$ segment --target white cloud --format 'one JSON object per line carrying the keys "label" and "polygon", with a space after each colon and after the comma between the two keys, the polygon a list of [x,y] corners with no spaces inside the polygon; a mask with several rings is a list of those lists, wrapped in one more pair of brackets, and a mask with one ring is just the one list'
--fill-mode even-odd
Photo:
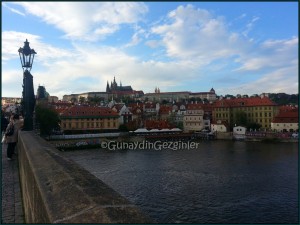
{"label": "white cloud", "polygon": [[267,68],[282,68],[291,66],[298,62],[298,37],[292,37],[291,39],[281,40],[268,40],[264,42],[254,50],[253,47],[253,52],[249,53],[245,52],[238,61],[242,63],[242,66],[235,71],[253,71],[262,69]]}
{"label": "white cloud", "polygon": [[[18,53],[18,49],[24,45],[20,40],[24,41],[24,43],[26,39],[28,39],[30,43],[35,43],[39,41],[40,37],[39,36],[26,33],[11,31],[3,31],[2,34],[2,60],[6,61],[12,59],[17,58],[19,57]],[[31,44],[29,45],[32,46]]]}
{"label": "white cloud", "polygon": [[7,8],[12,12],[22,16],[25,16],[25,14],[14,8],[10,7],[6,4],[3,2],[2,5],[3,6]]}
{"label": "white cloud", "polygon": [[125,47],[129,47],[134,46],[140,43],[147,34],[146,31],[139,26],[135,25],[134,28],[135,31],[133,35],[132,36],[130,43],[126,44]]}
{"label": "white cloud", "polygon": [[145,44],[151,48],[156,48],[160,46],[161,45],[160,41],[156,40],[148,40],[150,41],[146,41]]}
{"label": "white cloud", "polygon": [[298,76],[294,75],[296,70],[298,72],[298,64],[293,66],[278,69],[264,75],[260,78],[254,81],[250,82],[246,84],[235,86],[235,85],[229,88],[222,88],[218,90],[220,94],[220,92],[224,94],[257,94],[266,92],[273,93],[278,93],[283,92],[287,93],[292,94],[298,93],[298,89],[299,81]]}
{"label": "white cloud", "polygon": [[59,48],[54,47],[42,41],[42,39],[40,36],[27,33],[18,32],[14,31],[2,31],[2,63],[11,59],[19,58],[18,49],[24,45],[21,41],[25,42],[27,38],[30,44],[29,44],[32,49],[36,49],[37,56],[34,60],[45,62],[49,62],[49,60],[66,57],[74,54],[70,51]]}
{"label": "white cloud", "polygon": [[260,18],[256,16],[254,16],[251,20],[246,26],[246,29],[241,33],[246,37],[248,37],[249,32],[252,30],[255,24],[255,22],[259,20]]}
{"label": "white cloud", "polygon": [[[38,84],[45,85],[47,91],[52,95],[56,95],[61,98],[65,94],[77,93],[91,91],[105,91],[107,81],[111,81],[114,76],[125,85],[131,85],[134,89],[146,92],[152,92],[157,84],[164,90],[170,90],[181,82],[183,73],[188,73],[194,67],[180,62],[167,63],[155,61],[142,61],[138,58],[130,56],[118,49],[112,47],[96,46],[93,44],[74,44],[72,51],[54,47],[41,42],[41,37],[35,36],[28,37],[28,34],[15,32],[3,32],[5,46],[11,46],[11,43],[17,43],[16,46],[20,45],[19,40],[27,36],[30,42],[30,46],[35,48],[37,52],[36,61],[36,66],[32,72],[34,78],[35,92]],[[12,89],[14,94],[21,95],[22,91],[21,82],[22,84],[22,72],[20,68],[13,70],[9,70],[7,65],[3,65],[3,70],[2,89],[5,96],[10,95]],[[13,47],[10,49],[3,49],[2,55],[8,55],[4,50],[17,52],[13,57],[18,58],[17,51],[18,47]],[[19,76],[14,76],[19,85],[13,88],[12,74]],[[53,52],[50,64],[49,59],[44,53],[49,51]],[[62,52],[63,56],[60,54],[54,54]],[[19,37],[15,39],[9,37]]]}
{"label": "white cloud", "polygon": [[143,16],[148,10],[147,6],[143,3],[133,2],[17,2],[16,4],[21,5],[26,11],[26,12],[41,18],[47,23],[53,25],[64,32],[66,38],[90,41],[95,41],[105,37],[119,29],[119,25],[124,24],[131,24],[136,22],[142,20]]}
{"label": "white cloud", "polygon": [[191,5],[187,5],[186,7],[180,6],[175,10],[171,11],[168,15],[169,22],[164,24],[155,26],[152,29],[152,33],[162,36],[162,41],[169,57],[179,59],[192,59],[203,64],[207,64],[216,59],[222,57],[228,57],[232,55],[237,54],[241,49],[236,47],[240,44],[239,35],[228,31],[227,25],[222,17],[215,17],[213,14],[206,10],[200,9],[196,9]]}

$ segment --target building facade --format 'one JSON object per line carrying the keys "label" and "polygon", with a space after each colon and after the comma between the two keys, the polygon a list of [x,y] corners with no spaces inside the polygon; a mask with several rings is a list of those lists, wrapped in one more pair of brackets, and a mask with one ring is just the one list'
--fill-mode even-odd
{"label": "building facade", "polygon": [[203,120],[204,110],[203,110],[201,105],[199,104],[188,104],[186,108],[186,111],[183,117],[183,124],[184,132],[191,132],[200,131],[204,129],[204,122]]}
{"label": "building facade", "polygon": [[294,110],[290,111],[283,111],[281,112],[276,116],[275,117],[271,123],[271,129],[280,132],[299,132],[298,121],[299,116],[297,110]]}
{"label": "building facade", "polygon": [[202,100],[206,99],[210,102],[212,102],[216,101],[217,97],[214,89],[212,87],[211,90],[208,92],[195,92],[190,93],[190,98],[196,98],[196,99],[198,98]]}
{"label": "building facade", "polygon": [[118,113],[107,107],[102,107],[80,106],[73,106],[66,109],[60,113],[61,125],[61,129],[65,131],[96,131],[113,130],[117,130],[119,127],[119,117]]}
{"label": "building facade", "polygon": [[265,97],[259,98],[261,97],[252,97],[250,98],[223,99],[222,99],[215,102],[214,105],[212,115],[213,113],[213,120],[216,121],[218,120],[227,121],[231,129],[235,126],[242,124],[236,124],[238,120],[238,113],[243,112],[247,119],[247,122],[260,124],[262,128],[267,129],[271,129],[271,123],[274,117],[278,114],[279,110],[277,105],[270,100],[269,98]]}
{"label": "building facade", "polygon": [[229,132],[229,127],[226,121],[217,120],[216,122],[212,122],[211,125],[211,131],[214,132]]}
{"label": "building facade", "polygon": [[156,87],[154,93],[147,93],[143,96],[143,100],[145,101],[158,102],[166,101],[171,103],[174,102],[181,102],[193,98],[201,100],[207,99],[210,102],[214,102],[217,98],[215,91],[213,88],[208,92],[191,92],[187,91],[175,92],[161,92],[159,88]]}
{"label": "building facade", "polygon": [[108,101],[109,97],[109,94],[105,92],[85,92],[87,93],[76,94],[64,95],[63,97],[63,101],[72,102],[77,103],[83,100],[86,101],[90,98],[99,98],[99,102],[101,100]]}

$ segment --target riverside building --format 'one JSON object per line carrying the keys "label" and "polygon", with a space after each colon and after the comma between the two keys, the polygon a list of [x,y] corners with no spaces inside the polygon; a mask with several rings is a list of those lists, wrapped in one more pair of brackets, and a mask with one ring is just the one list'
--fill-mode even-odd
{"label": "riverside building", "polygon": [[111,131],[119,129],[119,117],[118,113],[107,107],[102,107],[80,106],[73,106],[66,109],[60,113],[61,125],[61,129],[65,131],[72,131],[76,133],[96,132],[103,131]]}
{"label": "riverside building", "polygon": [[249,98],[243,98],[227,99],[223,99],[219,100],[214,103],[213,112],[212,111],[214,121],[219,121],[217,120],[225,121],[228,123],[231,129],[236,125],[240,124],[235,124],[237,120],[237,116],[238,112],[244,112],[246,116],[248,122],[256,123],[261,125],[261,127],[267,129],[271,129],[271,123],[274,117],[278,114],[279,110],[278,109],[278,105],[274,103],[267,97],[253,97]]}

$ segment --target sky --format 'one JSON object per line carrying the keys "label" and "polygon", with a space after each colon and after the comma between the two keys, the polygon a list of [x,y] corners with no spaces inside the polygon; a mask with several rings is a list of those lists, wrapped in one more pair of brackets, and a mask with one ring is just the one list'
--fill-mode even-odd
{"label": "sky", "polygon": [[65,95],[89,92],[105,92],[107,82],[111,82],[115,78],[118,84],[131,85],[134,90],[141,90],[145,93],[152,93],[158,86],[161,92],[176,91],[207,92],[213,87],[217,95],[275,93],[284,92],[290,94],[298,94],[298,2],[99,2],[2,2],[1,10],[2,22],[2,97],[22,97],[23,72],[17,50],[23,46],[27,38],[31,46],[36,52],[31,72],[33,76],[35,94],[39,84],[44,86],[49,94],[61,98]]}

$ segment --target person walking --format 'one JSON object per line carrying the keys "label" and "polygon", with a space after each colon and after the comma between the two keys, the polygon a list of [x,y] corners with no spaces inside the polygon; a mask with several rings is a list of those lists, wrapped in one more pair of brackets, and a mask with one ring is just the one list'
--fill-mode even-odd
{"label": "person walking", "polygon": [[[20,118],[18,114],[11,116],[10,122],[7,127],[6,132],[7,153],[7,158],[8,160],[12,160],[12,156],[14,153],[15,148],[18,140],[18,133],[21,128],[22,128],[23,124],[24,123],[20,120],[18,119]],[[9,131],[13,126],[13,134],[9,136],[7,135]]]}

